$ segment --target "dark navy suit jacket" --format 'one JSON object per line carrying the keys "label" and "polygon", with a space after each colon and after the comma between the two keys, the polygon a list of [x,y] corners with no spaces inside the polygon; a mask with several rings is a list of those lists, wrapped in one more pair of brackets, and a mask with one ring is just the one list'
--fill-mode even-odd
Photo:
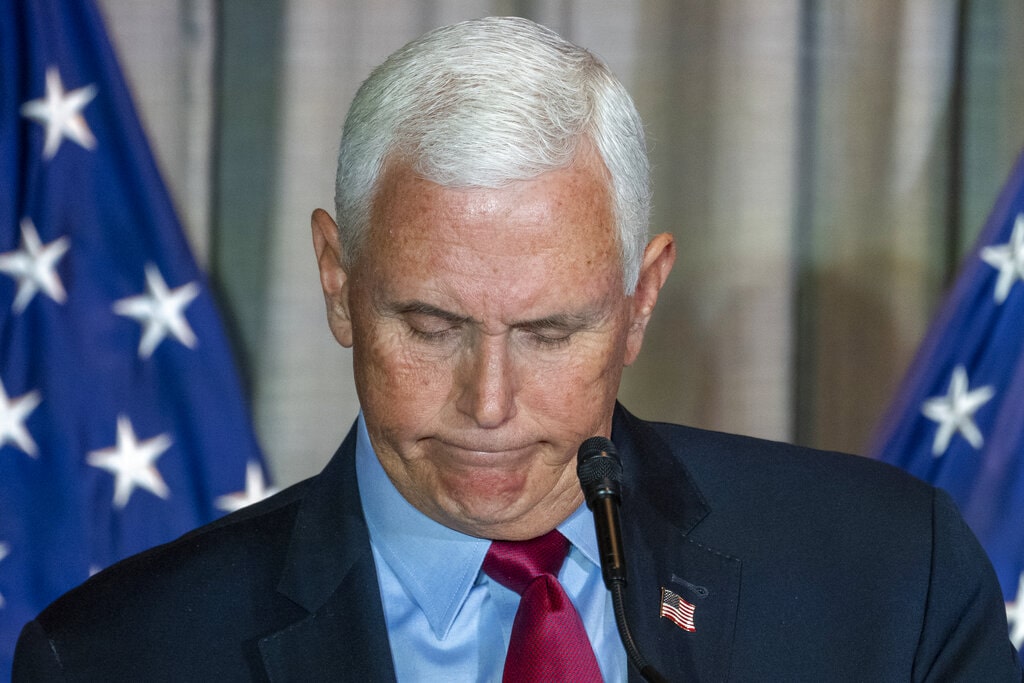
{"label": "dark navy suit jacket", "polygon": [[[988,681],[1021,680],[1021,672],[1008,637],[1002,595],[985,555],[946,495],[888,466],[857,457],[816,452],[781,444],[638,420],[619,407],[612,432],[624,462],[622,520],[628,567],[627,610],[638,645],[650,663],[671,681]],[[240,512],[118,564],[59,599],[24,628],[15,657],[14,681],[234,681],[395,680],[374,566],[355,479],[353,431],[321,474]],[[695,605],[693,633],[658,614],[663,586]]]}

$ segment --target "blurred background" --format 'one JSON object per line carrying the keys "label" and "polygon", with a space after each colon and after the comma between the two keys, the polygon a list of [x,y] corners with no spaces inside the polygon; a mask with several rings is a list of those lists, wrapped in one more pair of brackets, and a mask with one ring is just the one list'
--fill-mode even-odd
{"label": "blurred background", "polygon": [[348,353],[328,333],[310,240],[309,215],[316,206],[332,210],[335,153],[348,102],[371,68],[408,40],[435,26],[489,14],[516,14],[540,21],[603,57],[633,94],[648,129],[656,192],[651,230],[675,233],[681,256],[657,310],[640,360],[627,371],[620,398],[639,416],[863,453],[964,255],[971,245],[1024,142],[1024,3],[1019,0],[345,0],[165,0],[159,3],[99,0],[159,163],[196,253],[216,286],[275,483],[282,486],[318,471],[334,451],[357,412]]}

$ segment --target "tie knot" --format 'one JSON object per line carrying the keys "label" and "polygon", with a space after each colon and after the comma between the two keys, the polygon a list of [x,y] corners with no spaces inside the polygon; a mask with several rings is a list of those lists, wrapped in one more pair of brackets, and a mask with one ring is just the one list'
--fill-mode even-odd
{"label": "tie knot", "polygon": [[483,571],[493,579],[510,589],[520,594],[536,578],[546,575],[556,577],[569,549],[569,542],[556,530],[552,530],[545,535],[524,541],[493,541],[482,565]]}

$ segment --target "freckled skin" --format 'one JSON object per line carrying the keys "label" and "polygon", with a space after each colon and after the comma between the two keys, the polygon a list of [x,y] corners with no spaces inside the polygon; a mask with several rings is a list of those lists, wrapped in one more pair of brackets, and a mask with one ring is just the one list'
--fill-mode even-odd
{"label": "freckled skin", "polygon": [[341,250],[333,221],[321,210],[313,214],[313,234],[331,328],[341,345],[352,347],[357,390],[375,452],[397,489],[419,510],[445,525],[471,535],[499,539],[526,539],[545,533],[566,518],[583,499],[575,472],[576,449],[588,436],[610,434],[613,406],[623,367],[636,359],[646,323],[676,254],[670,235],[659,235],[648,246],[637,294],[625,296],[603,165],[588,151],[573,166],[499,188],[446,189],[400,168],[389,169],[381,182],[367,242],[350,274],[340,267]]}

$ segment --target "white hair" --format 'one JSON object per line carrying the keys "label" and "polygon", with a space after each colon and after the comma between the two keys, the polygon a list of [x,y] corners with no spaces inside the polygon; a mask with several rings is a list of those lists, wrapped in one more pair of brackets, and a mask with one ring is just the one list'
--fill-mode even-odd
{"label": "white hair", "polygon": [[339,155],[335,197],[337,220],[348,267],[355,261],[366,237],[378,182],[388,162],[406,163],[421,177],[446,187],[497,187],[570,166],[584,142],[593,143],[607,168],[626,293],[634,292],[647,239],[650,204],[649,167],[642,123],[629,94],[600,59],[546,28],[522,18],[496,17],[464,22],[431,31],[401,48],[374,70],[357,92],[346,118]]}

